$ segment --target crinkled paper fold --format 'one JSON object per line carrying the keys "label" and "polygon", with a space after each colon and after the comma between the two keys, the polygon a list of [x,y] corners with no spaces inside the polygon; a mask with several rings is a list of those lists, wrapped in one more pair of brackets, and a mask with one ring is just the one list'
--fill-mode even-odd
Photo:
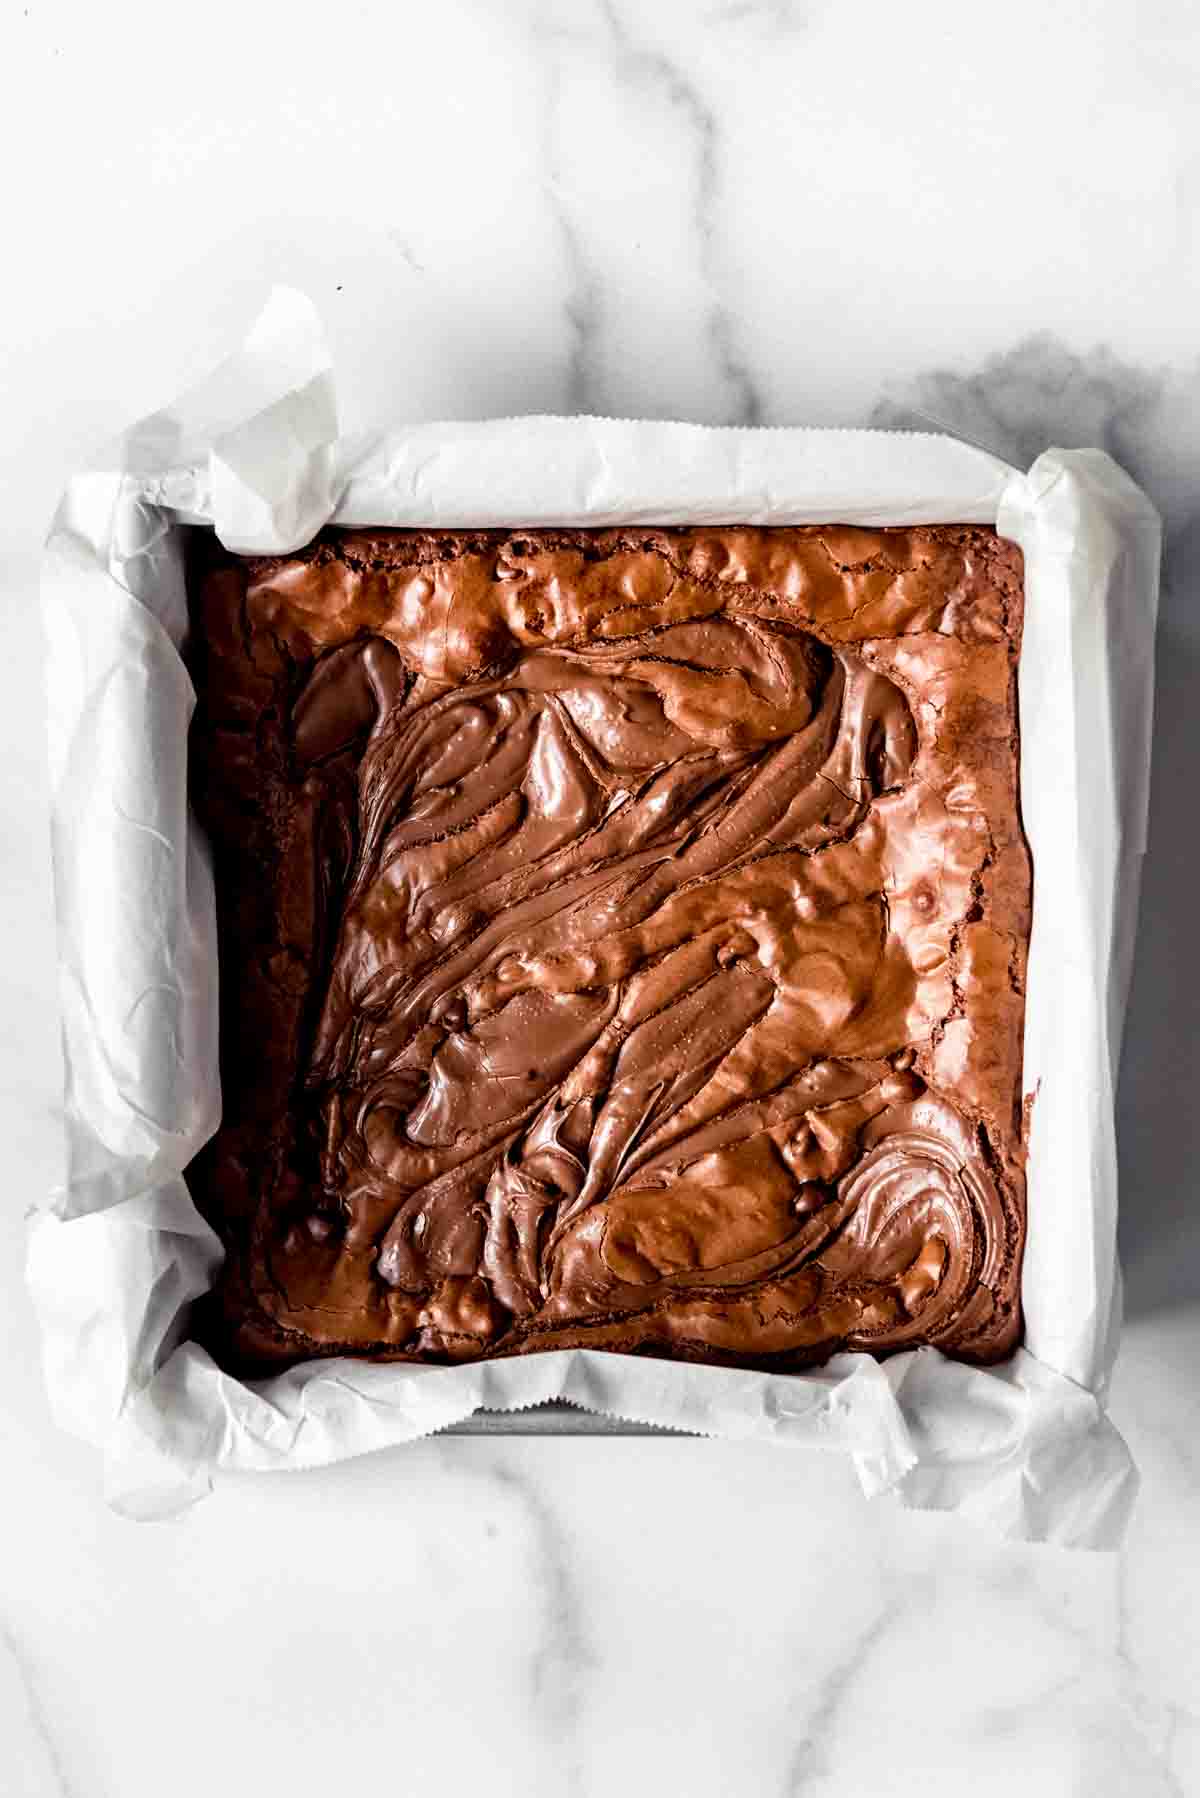
{"label": "crinkled paper fold", "polygon": [[[1100,451],[1046,451],[1026,474],[946,436],[860,431],[715,429],[662,422],[543,418],[415,427],[364,443],[338,439],[332,374],[316,314],[301,295],[278,289],[243,347],[196,391],[131,430],[66,491],[48,539],[44,568],[53,830],[65,1060],[66,1180],[31,1226],[28,1272],[43,1329],[48,1388],[61,1421],[103,1446],[110,1501],[133,1516],[167,1516],[207,1491],[218,1470],[316,1466],[422,1436],[485,1408],[512,1411],[557,1398],[610,1416],[713,1435],[815,1445],[851,1455],[866,1492],[972,1515],[1014,1536],[1103,1548],[1119,1541],[1137,1484],[1129,1453],[1103,1411],[1119,1319],[1113,1100],[1145,832],[1160,523],[1144,494]],[[186,626],[182,541],[186,525],[211,525],[228,548],[266,553],[292,551],[328,522],[415,526],[737,522],[988,522],[1024,549],[1027,617],[1019,679],[1022,811],[1036,869],[1025,1038],[1025,1089],[1035,1093],[1028,1169],[1029,1231],[1023,1281],[1026,1345],[1003,1367],[973,1369],[925,1348],[888,1359],[844,1353],[814,1373],[774,1375],[577,1350],[447,1368],[320,1360],[257,1383],[234,1380],[186,1337],[189,1303],[212,1283],[221,1247],[189,1199],[183,1170],[219,1122],[216,945],[211,871],[186,803],[186,740],[193,695],[179,652]]]}

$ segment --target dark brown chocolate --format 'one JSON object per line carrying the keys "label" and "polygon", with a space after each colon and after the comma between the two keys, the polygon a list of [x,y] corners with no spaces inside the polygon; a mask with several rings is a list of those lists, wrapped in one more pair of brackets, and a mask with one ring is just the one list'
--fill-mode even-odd
{"label": "dark brown chocolate", "polygon": [[224,1124],[189,1176],[198,1203],[224,1236],[229,1259],[200,1331],[223,1361],[243,1368],[335,1352],[439,1360],[581,1344],[788,1370],[848,1346],[882,1352],[925,1342],[974,1360],[1003,1357],[1017,1342],[1024,1207],[1020,1073],[1031,870],[1018,819],[1015,678],[1022,612],[1020,552],[983,528],[779,529],[329,533],[301,555],[243,562],[203,541],[194,570],[192,662],[198,689],[191,794],[215,847],[221,963]]}

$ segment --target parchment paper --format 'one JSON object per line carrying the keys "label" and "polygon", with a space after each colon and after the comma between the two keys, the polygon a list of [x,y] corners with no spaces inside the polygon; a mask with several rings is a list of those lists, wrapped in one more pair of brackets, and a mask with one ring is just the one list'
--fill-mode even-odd
{"label": "parchment paper", "polygon": [[[315,1466],[427,1434],[484,1407],[515,1410],[555,1397],[620,1417],[722,1436],[801,1442],[849,1453],[867,1493],[972,1515],[1013,1536],[1102,1548],[1119,1541],[1137,1485],[1129,1453],[1102,1409],[1119,1321],[1113,1100],[1145,832],[1160,524],[1143,493],[1100,451],[1047,451],[1026,474],[946,436],[901,433],[741,429],[599,419],[536,418],[414,427],[371,442],[338,441],[333,381],[318,318],[303,295],[277,289],[243,347],[194,393],[132,429],[67,489],[48,538],[44,571],[53,828],[65,1059],[66,1179],[31,1225],[27,1271],[42,1325],[49,1392],[60,1421],[103,1447],[109,1502],[135,1517],[168,1516],[208,1491],[217,1470]],[[296,549],[327,523],[495,525],[727,522],[992,522],[1025,551],[1027,605],[1020,676],[1022,809],[1036,869],[1025,1037],[1025,1088],[1037,1092],[1030,1144],[1024,1347],[1000,1368],[972,1369],[925,1348],[886,1361],[845,1353],[809,1375],[772,1375],[573,1350],[443,1369],[321,1360],[258,1383],[233,1380],[186,1336],[188,1304],[212,1282],[221,1247],[190,1201],[182,1171],[219,1121],[214,910],[210,869],[186,802],[186,730],[194,698],[179,653],[186,625],[181,542],[187,524],[212,525],[228,548],[269,553]]]}

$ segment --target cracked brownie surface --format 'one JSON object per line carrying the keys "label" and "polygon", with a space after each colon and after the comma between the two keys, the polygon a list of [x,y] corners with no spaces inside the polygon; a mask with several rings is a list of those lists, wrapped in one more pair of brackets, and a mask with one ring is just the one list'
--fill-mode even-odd
{"label": "cracked brownie surface", "polygon": [[192,800],[214,848],[220,949],[223,1126],[188,1173],[195,1198],[226,1241],[227,1263],[196,1329],[224,1364],[247,1368],[335,1352],[431,1361],[588,1346],[788,1370],[847,1347],[883,1352],[923,1343],[978,1361],[1003,1357],[1017,1343],[1024,1198],[1020,1074],[1031,868],[1019,821],[1015,674],[1023,612],[1020,551],[983,527],[949,526],[870,531],[836,527],[327,533],[294,557],[240,560],[199,535],[191,572]]}

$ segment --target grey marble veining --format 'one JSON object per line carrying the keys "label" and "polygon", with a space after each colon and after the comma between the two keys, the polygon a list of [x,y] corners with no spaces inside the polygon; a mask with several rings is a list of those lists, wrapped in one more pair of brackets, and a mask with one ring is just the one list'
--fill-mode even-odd
{"label": "grey marble veining", "polygon": [[20,1779],[18,1790],[27,1798],[74,1798],[74,1789],[62,1764],[54,1726],[47,1712],[28,1652],[10,1626],[0,1620],[0,1723],[7,1725],[0,1736],[12,1758],[8,1771],[10,1779]]}
{"label": "grey marble veining", "polygon": [[901,1602],[897,1596],[881,1596],[837,1659],[821,1668],[816,1682],[798,1707],[803,1717],[803,1732],[788,1756],[782,1789],[783,1798],[803,1798],[832,1776],[836,1760],[829,1739],[848,1708],[853,1716],[853,1680],[870,1655],[886,1653],[892,1624],[901,1616]]}
{"label": "grey marble veining", "polygon": [[764,406],[736,340],[736,320],[719,294],[720,271],[717,252],[717,210],[721,178],[721,127],[718,113],[678,62],[660,48],[647,48],[633,36],[623,20],[615,0],[597,0],[613,42],[615,75],[639,105],[653,109],[663,102],[682,137],[686,165],[691,168],[690,229],[702,282],[712,293],[703,326],[721,387],[728,391],[727,423],[752,425],[762,421]]}
{"label": "grey marble veining", "polygon": [[561,1773],[563,1793],[583,1793],[587,1787],[582,1727],[587,1699],[588,1677],[595,1665],[595,1651],[587,1632],[584,1595],[575,1576],[569,1539],[546,1496],[520,1466],[506,1456],[494,1459],[483,1475],[518,1502],[527,1525],[527,1581],[536,1596],[541,1622],[529,1663],[530,1698],[539,1726],[553,1746]]}
{"label": "grey marble veining", "polygon": [[[619,118],[632,125],[632,143],[612,146],[616,154],[669,157],[672,176],[672,232],[680,235],[698,300],[688,320],[689,362],[704,369],[710,415],[718,422],[755,425],[765,418],[764,402],[741,341],[736,313],[724,294],[732,275],[723,262],[720,212],[727,197],[723,166],[721,113],[684,64],[647,31],[654,16],[624,0],[595,0],[592,5],[564,10],[548,0],[528,20],[528,37],[543,94],[545,190],[560,240],[567,279],[560,303],[567,343],[562,411],[605,413],[630,412],[626,385],[612,382],[609,363],[621,361],[622,329],[606,305],[603,246],[594,240],[595,211],[571,172],[580,146],[570,105],[582,63],[600,111],[612,130]],[[674,415],[681,407],[656,394],[644,403],[648,415]],[[653,150],[637,140],[642,121],[654,121],[664,141]],[[653,208],[647,218],[634,200],[629,217],[634,230],[657,227]],[[770,8],[779,29],[794,15],[792,7]],[[643,296],[648,309],[655,303],[652,285]],[[752,23],[758,9],[748,9],[744,22]]]}

